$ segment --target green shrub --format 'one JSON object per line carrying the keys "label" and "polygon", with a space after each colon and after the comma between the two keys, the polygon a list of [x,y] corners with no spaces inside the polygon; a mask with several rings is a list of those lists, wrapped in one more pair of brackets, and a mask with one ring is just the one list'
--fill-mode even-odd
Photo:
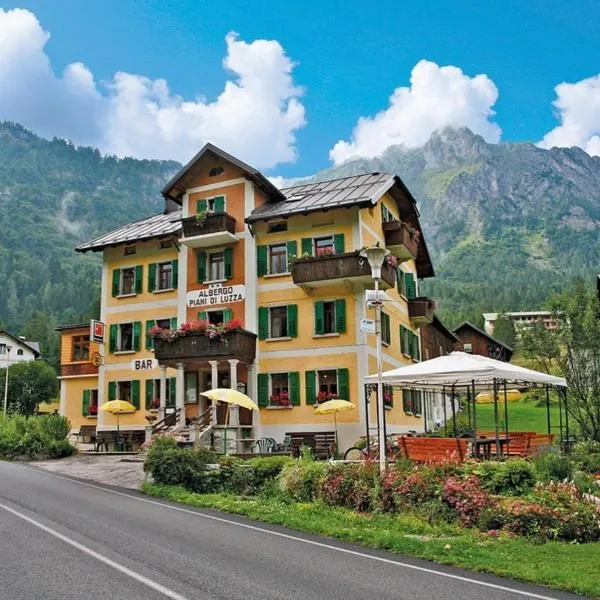
{"label": "green shrub", "polygon": [[586,441],[584,442],[578,442],[572,449],[570,456],[575,465],[577,470],[582,470],[594,474],[600,474],[600,442],[590,441]]}
{"label": "green shrub", "polygon": [[288,463],[283,468],[278,478],[281,491],[287,494],[297,501],[304,502],[314,501],[317,496],[317,488],[320,480],[326,472],[328,465],[324,462],[305,460],[297,460]]}
{"label": "green shrub", "polygon": [[485,461],[473,467],[470,467],[470,471],[479,477],[484,490],[494,493],[509,495],[525,495],[532,489],[536,479],[535,471],[531,463],[523,459],[516,459],[503,462]]}
{"label": "green shrub", "polygon": [[379,503],[378,493],[379,483],[379,473],[376,465],[368,463],[361,464],[350,464],[329,466],[317,483],[316,493],[318,498],[330,506],[341,506],[362,512],[372,511]]}
{"label": "green shrub", "polygon": [[569,457],[554,453],[547,453],[539,456],[534,459],[535,468],[539,479],[543,481],[563,481],[572,477],[573,469],[573,463]]}
{"label": "green shrub", "polygon": [[68,457],[73,455],[76,451],[74,447],[65,438],[60,440],[51,440],[49,446],[49,453],[50,457],[56,459]]}
{"label": "green shrub", "polygon": [[66,440],[69,434],[71,427],[69,420],[65,416],[54,415],[45,415],[37,417],[37,420],[40,432],[46,437],[51,440]]}

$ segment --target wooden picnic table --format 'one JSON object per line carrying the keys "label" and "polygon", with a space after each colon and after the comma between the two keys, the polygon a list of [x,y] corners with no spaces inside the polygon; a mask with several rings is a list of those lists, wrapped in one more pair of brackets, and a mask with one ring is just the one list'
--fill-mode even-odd
{"label": "wooden picnic table", "polygon": [[[493,453],[495,455],[496,437],[479,437],[475,438],[475,457],[477,458],[490,459]],[[505,449],[510,442],[510,437],[505,435],[500,435],[498,438],[498,443],[500,447],[500,453],[502,456],[505,452]],[[492,452],[492,445],[494,448],[494,452]]]}

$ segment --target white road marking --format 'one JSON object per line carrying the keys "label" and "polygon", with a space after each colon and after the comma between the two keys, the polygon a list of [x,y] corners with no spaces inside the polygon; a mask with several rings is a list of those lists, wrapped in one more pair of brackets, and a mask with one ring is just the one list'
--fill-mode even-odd
{"label": "white road marking", "polygon": [[323,548],[358,557],[417,571],[476,585],[540,600],[560,600],[555,596],[548,596],[522,590],[450,573],[437,571],[433,569],[382,557],[329,544],[299,537],[228,519],[211,515],[180,507],[118,491],[101,486],[77,480],[67,476],[59,475],[38,469],[32,469],[41,474],[70,481],[83,486],[89,487],[149,504],[211,520],[259,532],[309,545]]}
{"label": "white road marking", "polygon": [[26,515],[4,504],[0,503],[1,508],[64,542],[69,545],[132,578],[148,587],[173,600],[188,600],[185,596],[181,595],[158,583],[120,564],[61,533]]}

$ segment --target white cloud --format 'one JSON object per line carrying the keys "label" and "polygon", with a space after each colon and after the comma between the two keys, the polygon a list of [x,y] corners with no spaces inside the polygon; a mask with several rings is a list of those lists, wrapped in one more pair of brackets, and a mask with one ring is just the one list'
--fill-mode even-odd
{"label": "white cloud", "polygon": [[561,124],[546,134],[539,144],[542,148],[550,148],[554,146],[563,147],[579,146],[589,154],[600,156],[600,74],[574,83],[561,83],[555,87],[557,98],[553,104],[557,110]]}
{"label": "white cloud", "polygon": [[213,102],[200,98],[186,100],[172,93],[165,79],[152,80],[137,74],[117,72],[111,81],[98,87],[91,72],[81,62],[67,65],[61,76],[54,74],[44,48],[49,38],[32,12],[20,9],[0,10],[0,119],[16,121],[45,136],[68,137],[78,144],[94,145],[104,152],[138,157],[188,160],[205,142],[210,141],[258,167],[265,168],[296,159],[295,132],[305,125],[304,108],[300,101],[302,90],[295,85],[292,78],[294,64],[276,40],[259,40],[249,43],[239,40],[237,34],[231,33],[226,36],[227,53],[223,65],[231,75],[220,95]]}
{"label": "white cloud", "polygon": [[381,155],[386,148],[399,143],[407,147],[417,147],[423,145],[434,131],[449,126],[466,126],[492,143],[500,139],[501,129],[491,119],[495,113],[492,108],[498,97],[498,91],[493,81],[483,74],[470,77],[454,66],[439,66],[431,61],[420,60],[411,72],[410,87],[399,87],[394,90],[388,107],[372,117],[361,117],[354,129],[350,141],[338,141],[330,152],[330,158],[337,164],[354,157],[372,158]]}

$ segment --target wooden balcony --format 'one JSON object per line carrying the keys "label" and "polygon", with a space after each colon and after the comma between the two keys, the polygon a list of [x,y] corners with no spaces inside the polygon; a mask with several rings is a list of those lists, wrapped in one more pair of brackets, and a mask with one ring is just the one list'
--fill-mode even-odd
{"label": "wooden balcony", "polygon": [[397,220],[382,223],[385,237],[385,245],[400,261],[415,260],[417,256],[419,243],[417,237],[409,231],[405,224]]}
{"label": "wooden balcony", "polygon": [[93,365],[91,362],[78,362],[80,363],[65,364],[61,364],[60,373],[61,377],[69,377],[89,375],[98,375],[98,367]]}
{"label": "wooden balcony", "polygon": [[412,323],[417,326],[431,323],[434,317],[435,305],[434,301],[426,297],[420,297],[409,301],[408,300],[409,317]]}
{"label": "wooden balcony", "polygon": [[[356,288],[373,287],[373,281],[370,267],[366,258],[359,256],[359,251],[345,254],[336,254],[319,257],[299,258],[292,265],[292,277],[295,284],[309,289],[329,285],[334,285],[347,283]],[[395,287],[396,277],[396,272],[394,268],[384,263],[382,270],[381,289],[389,289]]]}
{"label": "wooden balcony", "polygon": [[238,359],[245,363],[252,363],[256,355],[256,334],[242,329],[228,332],[212,339],[201,333],[194,333],[179,337],[170,342],[158,338],[154,339],[155,355],[161,365],[175,367],[178,362],[189,363],[206,366],[207,360],[215,360]]}
{"label": "wooden balcony", "polygon": [[231,243],[237,241],[235,234],[236,228],[236,222],[235,218],[226,213],[209,213],[202,219],[194,216],[182,219],[183,235],[180,241],[185,245],[192,248],[199,248]]}

